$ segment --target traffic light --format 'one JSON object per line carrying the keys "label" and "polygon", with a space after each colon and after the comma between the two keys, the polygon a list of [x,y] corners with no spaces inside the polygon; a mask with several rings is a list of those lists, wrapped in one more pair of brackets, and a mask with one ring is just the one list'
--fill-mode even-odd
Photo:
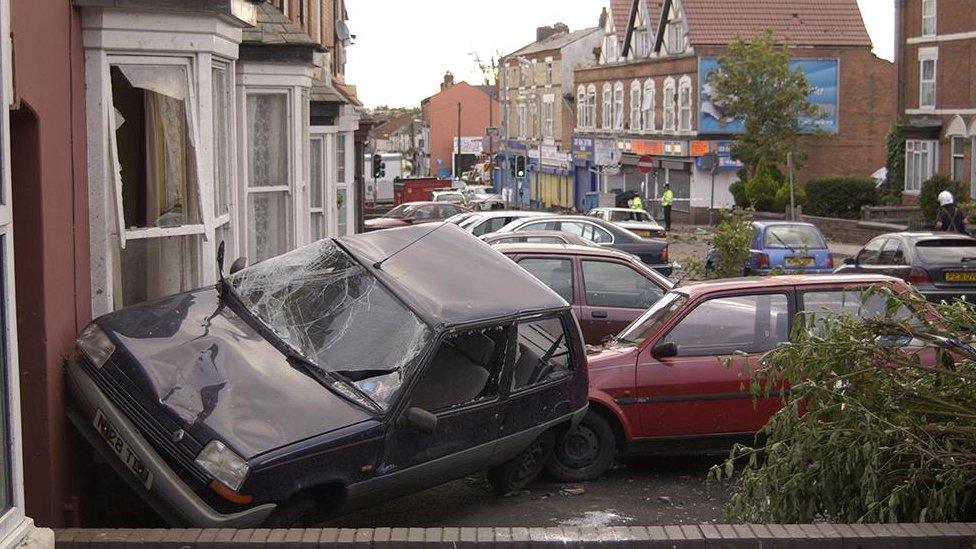
{"label": "traffic light", "polygon": [[517,156],[516,159],[516,174],[515,174],[517,178],[524,178],[526,175],[526,156]]}
{"label": "traffic light", "polygon": [[515,158],[510,158],[508,161],[508,165],[511,177],[514,178],[516,177],[517,167],[517,162]]}
{"label": "traffic light", "polygon": [[385,165],[380,154],[374,154],[372,158],[372,171],[374,179],[382,178],[386,176]]}

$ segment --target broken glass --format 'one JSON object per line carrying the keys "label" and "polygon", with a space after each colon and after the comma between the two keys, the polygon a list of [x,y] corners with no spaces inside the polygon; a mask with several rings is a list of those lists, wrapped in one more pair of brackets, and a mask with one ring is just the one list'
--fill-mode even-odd
{"label": "broken glass", "polygon": [[414,374],[424,350],[432,340],[432,331],[369,272],[331,240],[323,240],[247,268],[229,277],[228,281],[237,292],[245,306],[270,328],[278,337],[316,367],[353,385],[384,410],[388,409],[399,391]]}

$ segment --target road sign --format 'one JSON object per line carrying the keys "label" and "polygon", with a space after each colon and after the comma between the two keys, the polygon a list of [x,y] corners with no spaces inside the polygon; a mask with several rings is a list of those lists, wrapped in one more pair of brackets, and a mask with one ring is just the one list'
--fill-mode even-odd
{"label": "road sign", "polygon": [[651,172],[654,168],[654,159],[650,156],[646,155],[639,157],[637,164],[638,170],[642,173],[647,174]]}

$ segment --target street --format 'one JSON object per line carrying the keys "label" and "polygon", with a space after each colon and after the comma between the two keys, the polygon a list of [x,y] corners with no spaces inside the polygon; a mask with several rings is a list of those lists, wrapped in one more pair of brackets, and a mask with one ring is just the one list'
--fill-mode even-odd
{"label": "street", "polygon": [[507,496],[497,496],[490,492],[483,475],[472,476],[325,522],[324,527],[385,527],[592,526],[696,524],[722,522],[724,505],[728,497],[727,483],[706,484],[708,468],[722,460],[718,457],[659,457],[630,458],[596,481],[578,484],[556,483],[543,478],[530,485],[526,490]]}

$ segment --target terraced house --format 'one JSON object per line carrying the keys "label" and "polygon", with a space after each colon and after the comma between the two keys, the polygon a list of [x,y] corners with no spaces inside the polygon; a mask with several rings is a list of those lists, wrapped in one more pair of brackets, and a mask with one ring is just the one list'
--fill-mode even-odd
{"label": "terraced house", "polygon": [[898,69],[898,112],[903,118],[902,128],[906,136],[904,204],[914,204],[924,182],[937,172],[969,184],[971,196],[976,196],[976,89],[973,83],[976,71],[972,61],[976,56],[976,14],[971,3],[964,0],[896,0],[896,61]]}
{"label": "terraced house", "polygon": [[[717,208],[731,207],[733,199],[727,188],[738,178],[739,164],[731,158],[731,140],[742,125],[728,119],[714,100],[709,75],[718,69],[718,59],[736,37],[749,37],[771,28],[778,40],[790,48],[794,67],[803,70],[816,91],[811,98],[823,115],[813,128],[828,135],[803,140],[808,159],[797,175],[800,183],[821,175],[869,175],[885,164],[884,139],[894,112],[894,65],[874,55],[856,0],[794,0],[786,3],[763,0],[613,0],[604,25],[605,40],[597,63],[575,71],[577,125],[573,140],[577,204],[582,210],[592,206],[593,193],[623,192],[640,193],[652,205],[668,182],[675,193],[675,220],[704,221],[712,204]],[[648,156],[654,167],[646,176],[638,171],[639,158]],[[713,173],[701,160],[711,152],[718,157],[712,188]]]}

